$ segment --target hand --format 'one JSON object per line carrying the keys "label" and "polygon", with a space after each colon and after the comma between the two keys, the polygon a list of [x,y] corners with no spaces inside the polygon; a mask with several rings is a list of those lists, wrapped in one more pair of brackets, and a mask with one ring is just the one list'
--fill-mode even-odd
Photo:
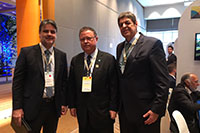
{"label": "hand", "polygon": [[71,108],[70,110],[70,114],[74,117],[78,116],[77,115],[76,112],[76,108]]}
{"label": "hand", "polygon": [[67,106],[61,106],[61,115],[66,115],[68,108]]}
{"label": "hand", "polygon": [[17,110],[13,110],[12,115],[12,117],[17,126],[21,126],[21,118],[24,117],[24,113],[22,109],[15,109]]}
{"label": "hand", "polygon": [[118,114],[114,111],[111,110],[109,111],[111,119],[115,119],[117,115]]}
{"label": "hand", "polygon": [[144,113],[143,117],[146,118],[148,117],[148,118],[144,123],[148,125],[152,124],[153,123],[157,120],[159,115],[155,113],[150,110],[145,114]]}

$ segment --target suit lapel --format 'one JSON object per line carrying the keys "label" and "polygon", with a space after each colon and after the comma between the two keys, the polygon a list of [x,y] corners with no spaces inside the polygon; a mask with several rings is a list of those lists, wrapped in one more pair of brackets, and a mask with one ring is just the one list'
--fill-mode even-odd
{"label": "suit lapel", "polygon": [[139,52],[140,50],[143,46],[143,37],[145,36],[141,35],[138,40],[136,44],[130,54],[127,60],[127,62],[126,67],[129,63],[129,62],[133,60],[134,57],[135,59],[135,57]]}
{"label": "suit lapel", "polygon": [[[77,66],[80,71],[80,73],[82,73],[80,74],[81,75],[81,77],[84,76],[84,53],[81,53],[78,59],[78,61],[79,63],[77,63],[78,66]],[[82,75],[81,74],[82,74]]]}
{"label": "suit lapel", "polygon": [[143,45],[143,35],[141,35],[138,40],[136,44],[130,54],[131,56],[130,57],[134,58],[137,54]]}
{"label": "suit lapel", "polygon": [[43,65],[42,54],[41,49],[39,45],[40,44],[36,45],[35,50],[35,55],[37,62],[37,63],[39,67],[39,69],[42,75],[43,78],[44,76],[44,72]]}
{"label": "suit lapel", "polygon": [[55,47],[54,48],[54,60],[55,64],[54,73],[55,77],[54,75],[55,80],[55,82],[58,76],[58,75],[59,71],[58,73],[59,69],[58,70],[59,66],[60,62],[61,64],[60,60],[61,58],[59,53]]}
{"label": "suit lapel", "polygon": [[140,51],[140,50],[143,46],[143,40],[144,38],[143,37],[145,36],[141,35],[140,36],[136,44],[130,54],[128,58],[127,57],[127,62],[125,66],[124,75],[126,73],[127,69],[128,68],[130,63],[134,60],[135,56],[137,56]]}
{"label": "suit lapel", "polygon": [[98,52],[94,66],[93,70],[92,77],[96,77],[94,76],[96,72],[100,67],[102,64],[102,57],[103,55],[101,51],[99,49]]}
{"label": "suit lapel", "polygon": [[120,44],[119,45],[117,55],[117,61],[119,62],[121,54],[122,54],[122,51],[124,47],[125,41]]}

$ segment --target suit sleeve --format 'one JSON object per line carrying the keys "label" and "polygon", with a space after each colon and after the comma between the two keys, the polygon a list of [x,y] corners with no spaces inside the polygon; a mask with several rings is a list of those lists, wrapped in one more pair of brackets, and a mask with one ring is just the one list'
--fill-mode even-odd
{"label": "suit sleeve", "polygon": [[108,77],[109,81],[110,95],[110,110],[117,111],[118,109],[118,104],[119,100],[118,102],[119,96],[118,98],[119,94],[118,87],[118,83],[117,68],[117,63],[114,57],[112,56],[110,63],[109,72],[109,79]]}
{"label": "suit sleeve", "polygon": [[24,85],[24,81],[26,70],[26,57],[24,49],[21,49],[21,51],[16,62],[16,64],[14,74],[13,82],[12,86],[12,90],[13,106],[13,110],[20,109],[23,107],[23,103],[22,105],[23,99],[23,95]]}
{"label": "suit sleeve", "polygon": [[75,85],[74,81],[75,83],[74,69],[74,57],[71,62],[69,74],[69,108],[76,108],[75,103],[76,103],[75,99],[76,101],[76,92],[74,84]]}
{"label": "suit sleeve", "polygon": [[153,112],[158,114],[161,116],[165,114],[166,104],[168,95],[169,83],[167,67],[165,57],[165,55],[162,44],[160,40],[157,40],[154,45],[151,51],[150,56],[151,69],[152,73],[154,90],[153,90],[155,93],[155,98],[152,106],[151,109]]}
{"label": "suit sleeve", "polygon": [[64,54],[62,62],[63,60],[64,64],[64,67],[62,81],[63,81],[62,84],[63,82],[62,87],[62,91],[61,89],[62,93],[61,91],[62,99],[62,105],[63,105],[67,106],[68,104],[69,99],[68,98],[68,73],[67,68],[68,70],[67,66],[68,67],[67,63],[67,59],[66,54]]}
{"label": "suit sleeve", "polygon": [[[173,100],[177,102],[175,103],[181,107],[181,108],[190,114],[191,114],[191,112],[195,113],[196,111],[200,110],[200,104],[195,103],[190,99],[189,98],[187,95],[188,95],[185,91],[181,90],[174,90],[173,94],[173,98],[176,100]],[[193,99],[193,96],[192,97]]]}

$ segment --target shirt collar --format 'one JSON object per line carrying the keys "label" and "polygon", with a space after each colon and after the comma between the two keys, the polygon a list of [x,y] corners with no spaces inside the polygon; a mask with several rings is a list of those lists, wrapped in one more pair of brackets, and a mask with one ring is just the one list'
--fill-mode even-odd
{"label": "shirt collar", "polygon": [[[41,41],[40,44],[39,44],[41,48],[45,51],[47,50],[45,46],[44,48],[44,45],[42,45]],[[52,54],[53,52],[53,45],[49,50]]]}
{"label": "shirt collar", "polygon": [[135,36],[129,41],[131,42],[125,41],[132,44],[135,39],[137,38],[137,40],[140,36],[139,32],[137,32]]}
{"label": "shirt collar", "polygon": [[169,75],[173,77],[175,79],[177,78],[173,75],[169,73]]}
{"label": "shirt collar", "polygon": [[187,92],[190,94],[193,92],[186,86],[187,87],[185,87]]}
{"label": "shirt collar", "polygon": [[[91,54],[89,55],[93,58],[94,56],[95,58],[98,52],[98,49],[96,48],[94,52]],[[85,55],[83,56],[87,57],[88,55],[88,54],[84,52]]]}

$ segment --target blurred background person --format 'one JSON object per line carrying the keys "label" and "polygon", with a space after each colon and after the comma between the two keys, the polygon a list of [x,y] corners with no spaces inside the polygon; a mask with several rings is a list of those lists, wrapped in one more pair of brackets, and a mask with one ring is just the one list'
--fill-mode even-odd
{"label": "blurred background person", "polygon": [[168,51],[167,64],[168,65],[172,63],[175,63],[176,65],[177,58],[175,54],[173,53],[174,49],[175,48],[171,45],[168,46]]}
{"label": "blurred background person", "polygon": [[169,88],[173,88],[174,89],[176,85],[176,66],[173,62],[172,64],[170,64],[166,67],[168,67],[169,77],[169,81],[170,85]]}
{"label": "blurred background person", "polygon": [[192,73],[186,73],[188,74],[184,74],[181,78],[181,82],[176,86],[177,87],[173,90],[169,105],[168,109],[171,117],[170,129],[172,132],[173,133],[178,133],[178,128],[174,119],[172,116],[173,111],[176,110],[180,111],[183,116],[185,119],[190,132],[191,133],[199,133],[200,129],[199,131],[198,111],[200,110],[200,104],[196,103],[198,102],[196,101],[200,99],[200,92],[196,90],[199,85],[198,79],[197,75],[196,75]]}

